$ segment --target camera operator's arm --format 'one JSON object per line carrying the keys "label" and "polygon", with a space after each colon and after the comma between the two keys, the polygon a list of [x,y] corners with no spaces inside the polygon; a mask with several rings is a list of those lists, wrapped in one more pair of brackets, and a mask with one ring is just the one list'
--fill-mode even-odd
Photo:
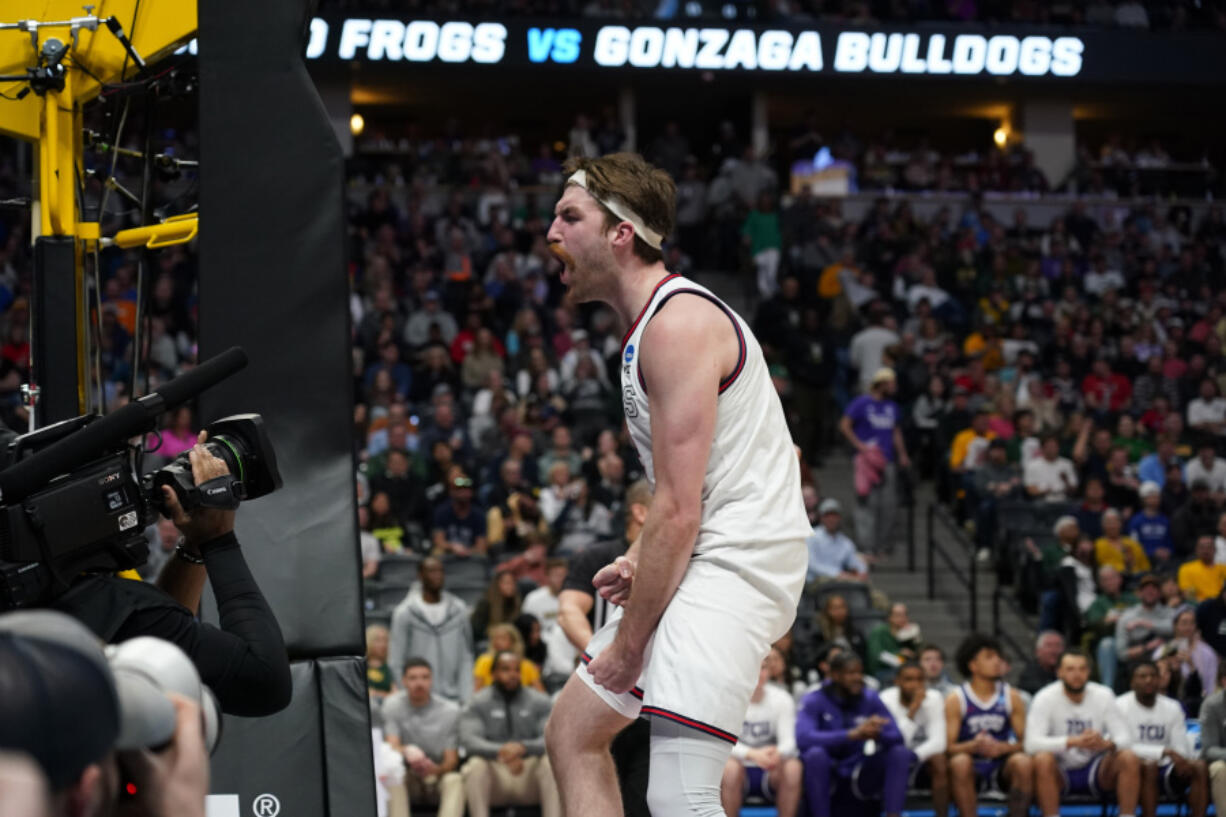
{"label": "camera operator's arm", "polygon": [[[168,486],[161,486],[171,520],[184,536],[182,546],[189,554],[200,558],[200,545],[233,532],[235,514],[233,510],[198,508],[189,516],[182,508],[173,490]],[[194,613],[198,611],[206,575],[203,563],[196,564],[177,556],[169,559],[158,577],[157,585],[174,599]],[[200,431],[197,445],[188,452],[195,485],[228,474],[226,464],[203,446],[208,432]]]}

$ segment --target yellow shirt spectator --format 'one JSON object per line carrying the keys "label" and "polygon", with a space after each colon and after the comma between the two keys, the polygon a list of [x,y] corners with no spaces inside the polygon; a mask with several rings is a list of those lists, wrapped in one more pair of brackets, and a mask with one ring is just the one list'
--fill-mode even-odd
{"label": "yellow shirt spectator", "polygon": [[1198,559],[1181,565],[1178,572],[1178,585],[1185,598],[1197,602],[1217,597],[1226,583],[1226,565],[1213,563],[1206,564]]}
{"label": "yellow shirt spectator", "polygon": [[[492,652],[487,652],[477,658],[474,667],[475,690],[479,690],[492,684],[492,669],[494,656]],[[531,687],[544,691],[540,679],[540,673],[535,663],[527,659],[522,659],[520,664],[521,684],[526,687]]]}
{"label": "yellow shirt spectator", "polygon": [[1151,564],[1144,550],[1136,540],[1129,537],[1121,537],[1114,542],[1105,537],[1101,537],[1095,541],[1095,556],[1099,568],[1109,565],[1115,568],[1121,573],[1127,575],[1149,571]]}
{"label": "yellow shirt spectator", "polygon": [[974,467],[979,463],[966,463],[967,457],[974,442],[980,438],[991,441],[997,437],[996,433],[986,427],[989,416],[983,413],[982,417],[977,416],[972,422],[980,424],[978,429],[974,425],[959,432],[955,436],[951,445],[949,461],[950,467],[955,470],[961,470],[969,466]]}

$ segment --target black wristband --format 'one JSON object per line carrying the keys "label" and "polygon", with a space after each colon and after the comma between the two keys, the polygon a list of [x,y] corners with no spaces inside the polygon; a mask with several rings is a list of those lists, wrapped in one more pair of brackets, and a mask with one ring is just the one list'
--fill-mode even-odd
{"label": "black wristband", "polygon": [[183,561],[194,565],[201,566],[205,565],[205,561],[200,555],[192,553],[187,550],[182,539],[175,547],[175,556]]}

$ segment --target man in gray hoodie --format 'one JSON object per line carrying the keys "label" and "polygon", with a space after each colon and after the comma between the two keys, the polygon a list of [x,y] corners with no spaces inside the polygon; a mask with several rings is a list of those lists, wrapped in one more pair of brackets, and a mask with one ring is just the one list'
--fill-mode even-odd
{"label": "man in gray hoodie", "polygon": [[[1133,663],[1151,655],[1154,650],[1172,636],[1176,610],[1161,603],[1160,580],[1153,573],[1142,576],[1137,591],[1141,602],[1125,610],[1117,621],[1115,633],[1115,644],[1121,664],[1129,669]],[[1126,669],[1124,677],[1130,677],[1132,670]]]}
{"label": "man in gray hoodie", "polygon": [[540,805],[542,817],[562,817],[560,798],[545,749],[545,727],[553,705],[547,695],[521,685],[520,674],[521,658],[513,652],[503,651],[495,655],[492,685],[477,692],[461,714],[458,738],[469,759],[462,770],[469,817],[489,817],[490,805]]}
{"label": "man in gray hoodie", "polygon": [[433,669],[434,694],[444,699],[463,704],[472,697],[473,683],[474,647],[468,607],[462,600],[444,590],[444,569],[441,561],[434,557],[428,557],[421,562],[418,570],[419,580],[393,612],[389,641],[388,669],[394,678],[401,678],[407,658],[415,656],[425,659]]}
{"label": "man in gray hoodie", "polygon": [[1226,679],[1226,660],[1219,663],[1217,682],[1217,689],[1205,699],[1200,709],[1199,720],[1201,729],[1202,759],[1209,763],[1211,792],[1215,809],[1218,814],[1224,814],[1226,809],[1226,691],[1222,688]]}

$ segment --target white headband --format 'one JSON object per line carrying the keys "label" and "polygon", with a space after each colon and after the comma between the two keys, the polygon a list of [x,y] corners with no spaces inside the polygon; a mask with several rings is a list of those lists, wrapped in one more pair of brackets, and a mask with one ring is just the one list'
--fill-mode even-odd
{"label": "white headband", "polygon": [[630,223],[634,228],[635,234],[651,247],[655,249],[661,249],[663,237],[657,232],[647,227],[641,218],[632,210],[617,199],[611,198],[600,198],[587,187],[586,171],[578,170],[568,178],[567,183],[576,185],[584,189],[619,219]]}

